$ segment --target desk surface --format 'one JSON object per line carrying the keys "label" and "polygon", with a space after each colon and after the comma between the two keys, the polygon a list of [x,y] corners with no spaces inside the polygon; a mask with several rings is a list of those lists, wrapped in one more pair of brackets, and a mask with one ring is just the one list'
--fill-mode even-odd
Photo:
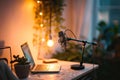
{"label": "desk surface", "polygon": [[79,78],[80,77],[81,77],[90,72],[94,69],[97,69],[98,67],[98,65],[89,64],[87,63],[83,63],[83,64],[85,67],[85,69],[81,70],[73,70],[69,67],[74,64],[80,64],[76,62],[61,61],[59,61],[57,62],[61,65],[61,69],[59,73],[44,73],[30,74],[28,78],[25,80],[49,80],[47,79],[52,80],[75,80]]}

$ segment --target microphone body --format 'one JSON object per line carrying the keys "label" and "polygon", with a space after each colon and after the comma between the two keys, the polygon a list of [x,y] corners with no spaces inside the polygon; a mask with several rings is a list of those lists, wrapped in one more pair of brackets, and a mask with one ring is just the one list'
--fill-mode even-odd
{"label": "microphone body", "polygon": [[62,31],[61,31],[58,33],[59,39],[58,41],[61,45],[62,46],[66,48],[66,44],[67,38],[65,37],[65,33]]}
{"label": "microphone body", "polygon": [[86,44],[87,43],[93,45],[97,45],[97,43],[95,42],[88,42],[84,40],[78,40],[73,38],[69,38],[65,36],[67,35],[62,31],[61,30],[58,34],[59,38],[58,42],[62,45],[61,46],[66,48],[67,42],[67,41],[74,40],[72,41],[82,42]]}

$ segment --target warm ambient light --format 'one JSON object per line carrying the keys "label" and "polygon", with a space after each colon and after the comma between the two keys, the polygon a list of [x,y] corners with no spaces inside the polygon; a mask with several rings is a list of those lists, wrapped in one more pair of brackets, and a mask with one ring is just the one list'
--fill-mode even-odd
{"label": "warm ambient light", "polygon": [[50,39],[49,41],[48,39],[47,45],[50,47],[52,47],[54,43],[52,39]]}
{"label": "warm ambient light", "polygon": [[44,14],[41,12],[38,14],[42,16]]}
{"label": "warm ambient light", "polygon": [[44,40],[46,39],[42,38],[42,42],[46,41]]}
{"label": "warm ambient light", "polygon": [[43,27],[43,24],[40,24],[41,27]]}
{"label": "warm ambient light", "polygon": [[41,3],[41,1],[37,0],[37,3]]}

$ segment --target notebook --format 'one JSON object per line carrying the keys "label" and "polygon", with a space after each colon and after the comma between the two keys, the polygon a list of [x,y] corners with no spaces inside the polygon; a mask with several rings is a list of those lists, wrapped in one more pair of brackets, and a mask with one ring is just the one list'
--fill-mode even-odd
{"label": "notebook", "polygon": [[50,73],[48,72],[52,73],[51,72],[53,73],[60,72],[61,67],[60,64],[56,63],[45,63],[47,64],[43,63],[39,64],[35,64],[34,60],[31,53],[30,49],[27,42],[25,42],[25,43],[21,45],[21,48],[25,57],[27,58],[30,63],[31,67],[31,72],[34,73],[38,73],[42,72],[43,74],[43,72],[47,73],[45,72]]}

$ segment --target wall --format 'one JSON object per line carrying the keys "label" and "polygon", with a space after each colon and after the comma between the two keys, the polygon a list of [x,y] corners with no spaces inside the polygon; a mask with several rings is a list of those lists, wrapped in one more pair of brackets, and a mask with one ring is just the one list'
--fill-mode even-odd
{"label": "wall", "polygon": [[[12,50],[12,54],[18,54],[23,55],[22,51],[20,47],[20,45],[27,41],[29,45],[32,52],[32,53],[36,52],[35,49],[32,44],[33,30],[34,18],[33,9],[34,3],[33,5],[33,0],[0,0],[0,40],[3,40],[5,42],[5,46],[11,46]],[[33,54],[35,58],[37,54]]]}

